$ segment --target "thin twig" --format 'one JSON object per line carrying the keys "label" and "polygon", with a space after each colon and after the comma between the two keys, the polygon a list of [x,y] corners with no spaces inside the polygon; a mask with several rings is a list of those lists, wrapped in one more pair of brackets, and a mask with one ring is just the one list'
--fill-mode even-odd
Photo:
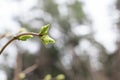
{"label": "thin twig", "polygon": [[38,65],[37,64],[33,64],[33,65],[27,68],[23,71],[21,72],[27,74],[33,71],[37,68],[38,68]]}
{"label": "thin twig", "polygon": [[28,35],[39,36],[43,36],[38,33],[28,32],[25,33],[22,33],[17,35],[13,37],[2,47],[0,51],[0,56],[4,50],[9,44],[15,40],[19,40],[17,39],[21,36]]}
{"label": "thin twig", "polygon": [[1,49],[0,52],[0,56],[1,54],[4,50],[10,43],[16,39],[14,36],[13,38],[8,41]]}
{"label": "thin twig", "polygon": [[5,37],[9,37],[11,35],[9,34],[11,33],[7,32],[3,34],[0,34],[0,39],[4,38]]}

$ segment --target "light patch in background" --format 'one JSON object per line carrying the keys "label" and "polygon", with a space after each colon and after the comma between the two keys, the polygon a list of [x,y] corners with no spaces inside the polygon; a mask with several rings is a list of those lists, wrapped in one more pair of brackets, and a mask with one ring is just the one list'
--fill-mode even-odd
{"label": "light patch in background", "polygon": [[72,27],[72,31],[77,35],[80,36],[81,34],[81,36],[89,34],[91,32],[90,27],[91,26],[83,25],[77,25],[79,26]]}
{"label": "light patch in background", "polygon": [[[0,0],[0,12],[1,10],[0,15],[0,32],[1,34],[6,32],[10,32],[10,33],[14,34],[18,32],[20,27],[21,27],[19,23],[13,19],[16,18],[14,17],[25,15],[23,14],[27,14],[30,9],[37,4],[37,0],[26,0],[18,1]],[[31,16],[33,16],[32,14]]]}
{"label": "light patch in background", "polygon": [[63,39],[61,39],[63,35],[63,34],[60,30],[60,29],[59,25],[54,23],[54,24],[51,25],[50,32],[49,32],[51,37],[54,39],[55,39],[56,43],[55,44],[56,47],[60,49],[64,46],[64,42]]}
{"label": "light patch in background", "polygon": [[[88,18],[92,20],[92,26],[95,34],[94,35],[95,40],[99,42],[104,45],[108,52],[111,53],[115,51],[116,49],[116,45],[117,37],[118,37],[115,28],[116,30],[115,26],[116,28],[116,23],[114,22],[118,22],[114,20],[117,20],[118,13],[115,7],[114,7],[116,0],[93,0],[95,1],[87,0],[82,0],[82,1],[84,5],[83,9],[84,9],[85,12],[88,17]],[[114,12],[114,14],[110,14],[110,12]],[[113,7],[115,8],[112,8]]]}
{"label": "light patch in background", "polygon": [[[6,48],[4,52],[8,55],[7,58],[6,63],[7,61],[8,66],[11,68],[13,68],[16,62],[16,56],[18,53],[17,54],[17,49],[15,45],[13,44],[12,44],[7,47],[9,48]],[[4,55],[4,54],[5,53],[1,54]]]}
{"label": "light patch in background", "polygon": [[70,69],[71,68],[72,56],[72,50],[69,50],[70,46],[69,48],[65,49],[67,48],[61,50],[63,51],[62,52],[67,54],[64,54],[64,55],[61,60],[61,61],[63,65],[66,69]]}
{"label": "light patch in background", "polygon": [[[0,0],[0,34],[2,34],[6,32],[11,32],[9,33],[14,34],[18,32],[20,30],[17,30],[21,27],[19,23],[16,21],[15,20],[16,17],[23,16],[28,13],[28,12],[31,8],[37,4],[37,0],[24,0],[18,1],[12,0],[14,1],[10,0]],[[16,59],[17,49],[14,47],[16,46],[10,45],[9,44],[8,48],[5,49],[5,53],[8,53],[9,54],[8,58],[7,62],[8,60],[8,66],[13,67],[16,60],[14,59]],[[0,80],[7,80],[7,76],[5,72],[4,71],[0,71]],[[32,51],[34,51],[33,49],[36,49],[34,48],[39,46],[35,46],[36,44],[34,46],[32,45],[28,47],[24,47],[24,48],[28,48]],[[0,64],[2,64],[2,61],[4,65],[4,59],[2,55],[0,58]],[[2,43],[1,43],[0,47],[2,47],[7,40],[0,40],[0,42],[4,42]],[[32,49],[32,50],[29,48],[33,47]],[[31,42],[27,44],[27,45],[31,43]],[[33,42],[32,44],[34,44]]]}
{"label": "light patch in background", "polygon": [[75,50],[76,54],[82,56],[80,57],[87,55],[88,55],[90,59],[90,63],[91,67],[95,70],[98,70],[102,68],[102,66],[100,62],[99,61],[99,49],[97,49],[97,47],[93,45],[90,41],[86,39],[82,39],[79,43],[79,45],[75,47]]}
{"label": "light patch in background", "polygon": [[61,16],[67,16],[68,14],[68,9],[66,5],[59,5],[58,8],[59,12]]}
{"label": "light patch in background", "polygon": [[[36,41],[26,40],[28,41],[18,41],[17,45],[18,43],[19,47],[20,45],[22,49],[24,51],[26,51],[27,49],[28,53],[35,54],[37,50],[38,51],[39,50],[39,46],[38,41],[34,42]],[[40,40],[39,39],[39,41],[40,41]]]}
{"label": "light patch in background", "polygon": [[27,13],[37,2],[37,0],[27,0],[17,1],[19,2],[15,1],[3,0],[0,0],[0,12],[1,10],[0,15],[0,33],[4,33],[7,29],[8,30],[12,33],[16,33],[19,27],[20,28],[21,27],[20,24],[15,21],[14,18],[18,16],[24,15],[24,13]]}
{"label": "light patch in background", "polygon": [[0,71],[0,80],[7,80],[7,77],[5,71],[1,70]]}

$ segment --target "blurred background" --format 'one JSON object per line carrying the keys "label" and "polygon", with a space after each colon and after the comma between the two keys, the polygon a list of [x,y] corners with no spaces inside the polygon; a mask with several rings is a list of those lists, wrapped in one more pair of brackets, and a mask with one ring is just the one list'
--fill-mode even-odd
{"label": "blurred background", "polygon": [[19,32],[20,28],[25,28],[31,32],[39,32],[41,27],[47,24],[51,24],[50,33],[49,31],[50,36],[54,38],[57,42],[53,45],[49,45],[45,46],[41,44],[41,41],[37,38],[30,39],[24,42],[20,41],[15,41],[7,47],[0,57],[0,80],[20,80],[18,76],[22,73],[26,74],[25,80],[43,80],[46,75],[52,75],[53,79],[58,75],[62,74],[65,76],[65,80],[120,80],[120,21],[119,17],[120,13],[119,14],[120,6],[120,0],[0,0],[0,49],[11,37],[11,35],[15,35]]}

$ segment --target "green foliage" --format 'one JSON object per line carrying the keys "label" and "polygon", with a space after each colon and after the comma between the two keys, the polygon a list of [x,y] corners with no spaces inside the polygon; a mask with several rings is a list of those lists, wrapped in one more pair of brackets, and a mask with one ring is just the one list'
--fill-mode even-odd
{"label": "green foliage", "polygon": [[47,35],[43,35],[41,38],[40,36],[42,43],[46,45],[47,44],[51,44],[55,43],[55,40],[51,38]]}
{"label": "green foliage", "polygon": [[[23,36],[19,36],[18,39],[18,40],[25,41],[33,37],[32,35],[21,35]],[[18,31],[18,35],[20,33],[24,33],[27,32],[26,28],[20,28],[19,32]]]}
{"label": "green foliage", "polygon": [[51,44],[55,43],[55,40],[48,36],[48,32],[50,25],[50,24],[43,26],[40,30],[40,35],[43,35],[41,36],[40,37],[40,38],[42,42],[42,43],[46,45],[47,44]]}
{"label": "green foliage", "polygon": [[49,29],[50,24],[43,26],[40,30],[40,34],[43,35],[47,34]]}
{"label": "green foliage", "polygon": [[[65,80],[65,78],[64,74],[58,74],[55,78],[55,80]],[[52,80],[52,75],[51,74],[47,74],[44,78],[44,80]]]}
{"label": "green foliage", "polygon": [[26,28],[20,28],[18,33],[27,32]]}
{"label": "green foliage", "polygon": [[51,80],[52,78],[51,74],[47,74],[44,78],[44,80]]}
{"label": "green foliage", "polygon": [[22,80],[24,80],[26,76],[25,73],[20,73],[19,75],[19,79]]}
{"label": "green foliage", "polygon": [[[40,30],[39,34],[41,35],[40,38],[42,42],[42,43],[46,45],[47,44],[51,44],[55,43],[55,40],[48,36],[48,32],[49,30],[50,24],[43,26]],[[33,35],[21,35],[23,36],[19,36],[18,39],[18,40],[25,41],[33,37]]]}
{"label": "green foliage", "polygon": [[25,35],[18,37],[18,40],[25,41],[33,37],[32,35]]}
{"label": "green foliage", "polygon": [[56,76],[56,80],[65,80],[65,78],[64,74],[60,74]]}

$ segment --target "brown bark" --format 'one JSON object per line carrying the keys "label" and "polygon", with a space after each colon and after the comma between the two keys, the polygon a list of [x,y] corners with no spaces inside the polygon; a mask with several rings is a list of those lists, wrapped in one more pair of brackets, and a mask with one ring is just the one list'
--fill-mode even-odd
{"label": "brown bark", "polygon": [[18,52],[16,60],[16,64],[14,70],[14,76],[13,80],[19,80],[19,74],[21,73],[22,69],[22,54]]}

